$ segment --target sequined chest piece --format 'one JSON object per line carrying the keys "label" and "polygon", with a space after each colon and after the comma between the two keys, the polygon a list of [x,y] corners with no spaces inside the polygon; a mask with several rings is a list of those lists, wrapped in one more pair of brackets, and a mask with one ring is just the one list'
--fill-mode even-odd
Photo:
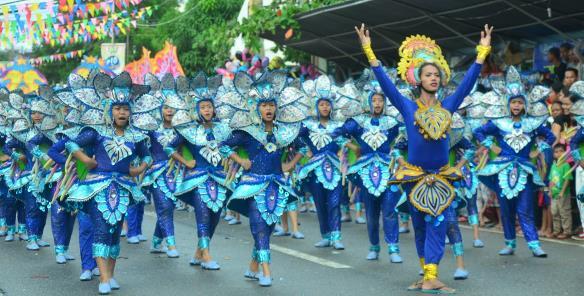
{"label": "sequined chest piece", "polygon": [[114,165],[120,161],[131,155],[132,155],[132,149],[126,145],[125,137],[114,136],[114,138],[105,140],[103,144],[105,150],[107,154],[111,161],[111,164]]}
{"label": "sequined chest piece", "polygon": [[522,128],[522,124],[519,122],[515,122],[513,125],[513,129],[508,133],[504,136],[504,140],[517,154],[525,147],[530,143],[531,139],[529,135],[525,134]]}
{"label": "sequined chest piece", "polygon": [[157,140],[163,147],[169,146],[167,145],[174,139],[176,135],[174,129],[170,129],[164,128],[158,131]]}
{"label": "sequined chest piece", "polygon": [[423,135],[425,139],[429,139],[438,140],[442,138],[446,138],[452,119],[450,112],[441,106],[440,102],[430,107],[423,105],[419,99],[415,103],[419,106],[414,115],[415,123],[419,128],[419,132]]}
{"label": "sequined chest piece", "polygon": [[213,134],[213,129],[207,129],[201,126],[197,129],[197,145],[204,146],[199,150],[199,154],[204,158],[211,164],[216,167],[222,160],[218,145],[218,141],[215,138]]}

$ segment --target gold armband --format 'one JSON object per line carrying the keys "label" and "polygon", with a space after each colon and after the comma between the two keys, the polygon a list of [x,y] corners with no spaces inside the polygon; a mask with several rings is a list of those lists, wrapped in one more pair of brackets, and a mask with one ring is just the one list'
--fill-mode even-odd
{"label": "gold armband", "polygon": [[362,47],[363,51],[369,62],[374,61],[378,60],[377,59],[371,47],[371,43],[365,43],[367,44],[363,44]]}
{"label": "gold armband", "polygon": [[477,60],[482,61],[484,61],[491,51],[491,46],[489,46],[477,45],[476,49],[477,53]]}

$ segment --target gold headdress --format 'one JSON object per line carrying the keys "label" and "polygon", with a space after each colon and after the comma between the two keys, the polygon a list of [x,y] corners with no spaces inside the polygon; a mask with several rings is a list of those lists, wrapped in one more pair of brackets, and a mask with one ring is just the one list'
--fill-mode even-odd
{"label": "gold headdress", "polygon": [[435,42],[435,41],[423,35],[408,36],[402,43],[399,49],[400,61],[397,68],[398,72],[403,80],[407,81],[411,85],[416,85],[420,84],[419,69],[424,63],[432,63],[438,66],[442,77],[441,81],[443,85],[447,84],[451,77],[450,69],[447,62],[442,54],[441,49]]}

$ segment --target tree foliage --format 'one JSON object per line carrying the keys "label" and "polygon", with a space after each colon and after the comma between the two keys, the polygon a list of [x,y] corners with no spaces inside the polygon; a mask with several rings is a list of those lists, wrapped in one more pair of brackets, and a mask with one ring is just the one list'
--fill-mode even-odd
{"label": "tree foliage", "polygon": [[[247,47],[255,51],[261,49],[261,34],[268,32],[275,34],[279,30],[292,33],[291,38],[299,38],[301,33],[293,33],[300,31],[300,26],[298,22],[294,17],[295,15],[322,7],[331,5],[347,1],[345,0],[296,0],[292,1],[288,0],[274,0],[270,6],[255,6],[251,15],[240,24],[234,28],[236,34],[241,34]],[[309,55],[303,52],[285,47],[282,45],[276,45],[276,50],[283,50],[286,60],[290,60],[304,62],[309,58]]]}

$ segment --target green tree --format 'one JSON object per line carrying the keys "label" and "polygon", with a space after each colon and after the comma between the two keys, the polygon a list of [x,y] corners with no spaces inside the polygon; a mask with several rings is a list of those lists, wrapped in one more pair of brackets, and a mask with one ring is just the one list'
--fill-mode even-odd
{"label": "green tree", "polygon": [[181,16],[171,23],[161,25],[159,28],[159,35],[167,37],[177,48],[179,59],[187,75],[192,75],[201,70],[209,73],[213,72],[215,68],[222,65],[229,56],[229,51],[233,43],[236,36],[233,30],[236,24],[236,18],[244,0],[190,0],[187,4],[184,11]]}

